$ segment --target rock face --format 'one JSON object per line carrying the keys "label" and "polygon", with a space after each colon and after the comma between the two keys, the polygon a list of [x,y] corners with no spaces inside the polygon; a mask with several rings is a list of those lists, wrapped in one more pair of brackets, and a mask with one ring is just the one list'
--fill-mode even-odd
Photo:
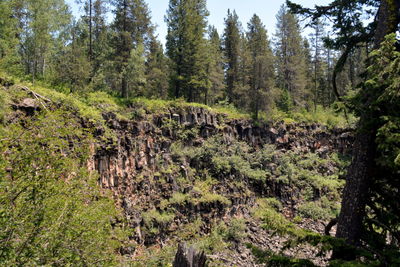
{"label": "rock face", "polygon": [[189,247],[189,249],[185,244],[181,244],[178,246],[178,250],[174,260],[173,267],[205,267],[206,265],[206,257],[204,253],[205,252],[197,252],[193,247]]}
{"label": "rock face", "polygon": [[[177,141],[187,146],[199,147],[210,137],[220,135],[227,144],[236,140],[245,142],[255,149],[259,149],[265,145],[272,144],[282,151],[293,150],[303,153],[314,152],[323,155],[331,151],[337,151],[346,154],[351,153],[352,135],[350,131],[345,129],[337,129],[329,130],[325,127],[315,124],[293,124],[287,125],[282,122],[275,125],[254,125],[248,120],[230,120],[221,115],[202,108],[194,107],[189,107],[172,110],[158,115],[148,114],[134,120],[127,120],[119,119],[112,113],[102,115],[113,133],[114,138],[100,144],[93,149],[93,157],[89,164],[90,169],[99,171],[101,184],[104,188],[111,189],[117,202],[123,209],[129,225],[136,230],[132,238],[138,244],[150,245],[155,244],[162,244],[174,232],[186,223],[193,222],[200,213],[203,223],[202,230],[206,233],[210,230],[211,224],[220,219],[236,216],[249,216],[249,210],[254,204],[258,193],[254,190],[249,194],[244,189],[236,187],[228,183],[212,187],[212,191],[225,192],[229,202],[225,202],[220,200],[196,203],[185,202],[176,204],[174,218],[166,222],[152,218],[152,226],[158,229],[156,234],[150,234],[143,231],[143,227],[146,223],[143,213],[154,210],[162,214],[163,200],[169,200],[176,192],[191,194],[196,198],[196,191],[192,186],[188,185],[183,188],[179,183],[179,176],[191,180],[190,163],[184,163],[177,167],[170,149]],[[268,184],[273,190],[268,190],[275,194],[290,195],[293,190],[289,187],[283,189],[275,184]],[[276,192],[282,190],[287,192]]]}

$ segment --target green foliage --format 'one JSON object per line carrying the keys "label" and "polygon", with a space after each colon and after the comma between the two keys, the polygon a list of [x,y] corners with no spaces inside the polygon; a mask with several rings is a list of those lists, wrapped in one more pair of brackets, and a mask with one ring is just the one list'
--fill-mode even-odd
{"label": "green foliage", "polygon": [[8,104],[9,101],[8,96],[2,89],[0,92],[0,123],[1,125],[4,121],[5,116],[7,113],[9,107]]}
{"label": "green foliage", "polygon": [[155,209],[150,209],[152,210],[147,211],[142,214],[143,221],[145,226],[145,231],[150,234],[155,235],[159,233],[160,228],[168,227],[166,226],[174,219],[175,215],[170,213],[165,212],[161,212]]}
{"label": "green foliage", "polygon": [[222,222],[221,222],[217,224],[214,224],[210,233],[194,242],[193,245],[200,250],[202,250],[206,252],[207,253],[213,253],[222,251],[227,248],[227,244],[225,241],[225,237],[227,229],[227,226]]}
{"label": "green foliage", "polygon": [[246,237],[246,232],[245,234],[246,226],[245,222],[246,223],[245,219],[241,218],[233,218],[228,225],[224,234],[224,238],[228,241],[235,241],[239,242],[244,238]]}
{"label": "green foliage", "polygon": [[[7,266],[22,265],[73,265],[77,266],[92,265],[116,265],[115,250],[121,246],[124,234],[119,225],[111,226],[120,215],[109,195],[100,189],[95,175],[87,171],[86,164],[90,139],[85,130],[70,116],[66,116],[64,112],[54,111],[50,113],[40,114],[24,121],[23,126],[17,123],[7,126],[5,134],[1,138],[0,154],[4,155],[0,160],[0,226],[2,230],[0,248],[1,262]],[[75,140],[80,140],[80,146],[70,146]]]}
{"label": "green foliage", "polygon": [[18,21],[13,14],[13,1],[0,1],[0,10],[2,11],[0,14],[0,68],[7,68],[8,71],[19,75],[22,71],[22,67],[18,64],[20,59],[18,52],[18,40],[16,36],[19,32],[18,26]]}
{"label": "green foliage", "polygon": [[59,52],[59,48],[65,40],[63,35],[71,21],[71,14],[64,0],[49,0],[39,1],[29,0],[27,1],[21,1],[20,11],[24,11],[24,16],[18,16],[19,21],[23,26],[19,29],[21,32],[20,44],[25,48],[21,50],[22,57],[24,58],[23,62],[28,73],[34,82],[38,78],[46,78],[50,69],[47,65],[48,62],[52,63],[52,57],[56,55],[56,52]]}
{"label": "green foliage", "polygon": [[240,65],[240,61],[242,61],[241,45],[242,39],[241,24],[235,10],[232,12],[228,9],[227,17],[225,19],[225,26],[223,40],[223,45],[226,62],[225,60],[227,66],[225,67],[226,75],[226,95],[230,103],[235,103],[236,107],[239,101],[238,96],[240,95],[243,88],[241,88],[241,76],[244,74],[241,70]]}
{"label": "green foliage", "polygon": [[264,250],[261,249],[251,244],[247,244],[247,247],[251,250],[253,254],[256,258],[258,263],[263,263],[268,265],[266,266],[281,267],[291,266],[302,267],[311,267],[315,266],[311,261],[304,259],[297,259],[291,258],[287,256],[281,255],[277,255],[272,252]]}
{"label": "green foliage", "polygon": [[133,96],[141,96],[145,95],[146,88],[144,87],[146,84],[145,67],[144,46],[141,44],[136,47],[136,48],[131,50],[127,65],[123,73],[120,74],[126,78],[129,85],[129,92],[128,96],[132,97]]}
{"label": "green foliage", "polygon": [[217,113],[220,113],[225,115],[228,119],[251,119],[251,118],[250,114],[242,112],[232,104],[229,104],[226,100],[218,102],[214,107],[213,105],[212,109]]}
{"label": "green foliage", "polygon": [[230,200],[226,197],[220,194],[213,192],[213,185],[217,183],[217,181],[213,179],[209,178],[206,180],[196,180],[193,187],[189,193],[185,194],[178,192],[174,193],[171,198],[168,199],[168,201],[163,201],[161,204],[162,207],[166,207],[171,206],[173,207],[177,205],[185,205],[189,203],[196,205],[215,203],[219,203],[225,205],[229,205],[231,204]]}
{"label": "green foliage", "polygon": [[141,267],[146,266],[151,267],[170,266],[174,259],[177,250],[178,244],[173,245],[165,246],[161,249],[157,247],[151,247],[145,250],[143,254],[136,257],[134,261],[128,261],[124,266]]}
{"label": "green foliage", "polygon": [[120,96],[127,98],[130,96],[139,96],[144,94],[143,89],[145,82],[145,65],[144,52],[147,47],[147,42],[153,34],[154,29],[151,20],[150,11],[146,3],[142,0],[115,0],[113,3],[115,10],[115,18],[112,27],[115,32],[111,45],[113,49],[112,54],[112,77],[114,89],[120,89]]}
{"label": "green foliage", "polygon": [[279,234],[283,235],[287,234],[296,237],[304,236],[306,233],[306,231],[299,228],[285,218],[283,215],[268,204],[269,200],[263,199],[259,199],[257,202],[257,206],[253,209],[252,213],[254,217],[259,219],[263,222],[262,227],[267,230],[271,230]]}
{"label": "green foliage", "polygon": [[249,79],[250,90],[249,109],[256,121],[258,119],[260,111],[269,111],[274,101],[274,99],[270,96],[275,83],[274,78],[275,75],[274,70],[274,59],[269,40],[268,41],[267,31],[261,20],[257,15],[253,15],[248,25],[247,39],[248,43],[247,45],[251,55],[250,63],[251,69]]}
{"label": "green foliage", "polygon": [[301,216],[306,218],[310,218],[316,221],[319,220],[325,220],[325,221],[338,216],[340,210],[340,206],[335,204],[330,201],[325,197],[323,197],[320,201],[310,202],[305,203],[301,205],[298,207],[298,211]]}
{"label": "green foliage", "polygon": [[146,65],[146,92],[145,96],[148,98],[165,99],[168,97],[168,89],[169,85],[168,80],[168,75],[169,71],[168,66],[168,58],[164,54],[163,48],[161,42],[154,37],[151,37],[149,48],[150,52],[147,58]]}
{"label": "green foliage", "polygon": [[209,26],[208,35],[208,57],[208,74],[211,84],[210,88],[206,88],[204,95],[205,96],[204,103],[208,105],[213,105],[219,101],[223,99],[225,86],[224,81],[224,60],[220,37],[216,28],[212,26]]}
{"label": "green foliage", "polygon": [[[374,159],[376,163],[376,173],[370,178],[372,182],[370,189],[369,196],[372,201],[367,202],[370,209],[367,219],[365,217],[365,226],[368,233],[365,237],[368,244],[375,249],[379,251],[380,259],[386,262],[392,262],[395,266],[399,258],[398,246],[386,243],[386,237],[388,234],[396,236],[400,225],[399,208],[397,204],[399,185],[399,172],[400,168],[397,163],[400,151],[400,137],[399,133],[400,125],[400,111],[399,77],[400,55],[396,48],[397,41],[394,33],[385,37],[381,45],[381,47],[371,53],[371,64],[368,66],[366,75],[367,79],[363,85],[363,89],[354,100],[357,111],[366,118],[360,128],[365,131],[376,131],[376,137],[374,136],[377,147],[377,153]],[[367,107],[364,103],[366,98],[373,100]],[[397,244],[399,241],[399,237],[395,237]]]}
{"label": "green foliage", "polygon": [[[309,93],[306,88],[308,81],[306,59],[306,53],[304,53],[303,40],[301,34],[297,16],[291,13],[285,5],[282,5],[277,15],[277,28],[275,36],[276,40],[276,53],[277,81],[278,87],[283,90],[282,97],[278,104],[285,110],[290,110],[290,106],[304,107]],[[293,100],[291,104],[287,101]]]}
{"label": "green foliage", "polygon": [[277,199],[275,198],[268,198],[264,199],[265,203],[267,206],[272,208],[276,211],[278,212],[282,211],[283,207],[282,203]]}
{"label": "green foliage", "polygon": [[207,46],[207,41],[204,37],[206,32],[208,13],[205,0],[183,0],[185,1],[170,0],[167,12],[166,19],[168,27],[168,32],[166,46],[168,55],[171,60],[171,72],[170,76],[171,90],[171,96],[176,98],[183,97],[190,102],[196,101],[200,102],[202,98],[204,89],[211,88],[211,82],[208,76],[207,68],[209,64]]}
{"label": "green foliage", "polygon": [[298,109],[295,112],[291,107],[287,110],[282,108],[278,105],[279,110],[276,109],[272,110],[272,114],[268,117],[266,117],[266,120],[270,120],[273,122],[279,121],[283,121],[286,123],[293,123],[297,122],[304,123],[317,123],[326,126],[330,129],[337,128],[354,128],[358,120],[353,113],[347,114],[347,119],[343,113],[335,111],[333,108],[325,107],[318,105],[315,110],[311,111],[307,111],[306,109]]}

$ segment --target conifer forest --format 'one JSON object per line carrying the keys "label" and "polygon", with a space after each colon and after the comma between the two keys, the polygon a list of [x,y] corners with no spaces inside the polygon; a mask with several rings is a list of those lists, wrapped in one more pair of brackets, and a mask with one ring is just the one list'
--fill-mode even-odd
{"label": "conifer forest", "polygon": [[[251,267],[267,266],[397,267],[400,263],[400,0],[278,0],[274,1],[182,0],[0,0],[0,266],[155,266],[187,267],[224,266]],[[213,13],[221,15],[220,24],[215,24]],[[245,11],[254,14],[244,20]],[[214,1],[225,8],[217,10]]]}

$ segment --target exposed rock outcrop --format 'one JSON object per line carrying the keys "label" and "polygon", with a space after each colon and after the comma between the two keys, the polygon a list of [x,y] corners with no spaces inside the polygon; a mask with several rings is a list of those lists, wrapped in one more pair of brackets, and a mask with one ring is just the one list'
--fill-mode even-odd
{"label": "exposed rock outcrop", "polygon": [[153,218],[152,225],[159,230],[156,234],[149,234],[142,231],[146,222],[142,212],[154,210],[162,214],[163,200],[170,200],[175,193],[192,194],[196,199],[196,191],[190,184],[183,187],[178,181],[179,177],[184,177],[190,181],[194,179],[190,174],[190,162],[178,166],[171,153],[171,146],[178,141],[188,146],[200,147],[206,139],[220,134],[227,144],[236,140],[245,142],[255,149],[259,149],[265,145],[272,144],[282,151],[297,151],[301,153],[315,152],[321,155],[334,151],[346,154],[351,153],[352,137],[351,131],[347,129],[329,129],[317,124],[286,124],[282,122],[274,125],[254,125],[250,120],[230,120],[221,115],[200,107],[189,107],[169,111],[163,114],[149,114],[134,120],[117,119],[116,115],[112,113],[104,114],[104,118],[116,139],[101,144],[95,148],[93,157],[89,164],[90,168],[99,172],[102,186],[112,190],[115,198],[124,211],[129,224],[136,232],[133,238],[139,244],[160,244],[169,239],[169,235],[179,229],[182,225],[192,222],[200,215],[203,221],[202,230],[206,234],[215,221],[234,216],[249,216],[251,207],[254,206],[257,194],[273,195],[290,203],[299,198],[298,193],[291,186],[273,182],[253,186],[246,189],[235,186],[229,177],[222,183],[212,187],[212,193],[218,192],[226,197],[229,201],[215,200],[196,203],[185,201],[173,205],[175,211],[174,219],[166,223]]}

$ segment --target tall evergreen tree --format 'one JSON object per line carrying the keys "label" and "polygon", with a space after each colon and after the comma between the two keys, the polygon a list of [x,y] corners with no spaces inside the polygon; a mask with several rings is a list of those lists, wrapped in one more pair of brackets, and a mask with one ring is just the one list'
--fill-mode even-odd
{"label": "tall evergreen tree", "polygon": [[169,71],[168,66],[168,60],[164,53],[162,45],[154,36],[151,39],[146,64],[146,81],[147,79],[146,94],[145,94],[148,98],[153,97],[162,99],[166,99],[168,96],[168,90],[169,86],[168,79],[168,75]]}
{"label": "tall evergreen tree", "polygon": [[225,27],[223,39],[223,45],[225,56],[226,64],[225,68],[226,74],[226,94],[229,101],[232,102],[236,99],[237,88],[239,85],[239,74],[240,54],[241,32],[241,24],[237,15],[235,11],[231,12],[228,8],[228,13],[225,19]]}
{"label": "tall evergreen tree", "polygon": [[114,54],[114,62],[119,80],[121,96],[125,98],[129,96],[129,92],[135,89],[129,82],[129,73],[128,69],[132,69],[128,67],[131,56],[133,49],[139,49],[140,45],[147,49],[149,42],[154,30],[151,21],[149,8],[143,0],[116,0],[113,2],[115,9],[115,19],[113,25],[114,30],[116,35],[113,42]]}
{"label": "tall evergreen tree", "polygon": [[88,83],[91,75],[91,64],[88,57],[86,29],[86,22],[80,20],[77,22],[73,22],[67,34],[68,38],[66,46],[60,47],[58,52],[52,56],[52,60],[53,66],[52,70],[53,72],[49,80],[55,84],[62,84],[70,87],[72,91],[82,90]]}
{"label": "tall evergreen tree", "polygon": [[222,100],[224,93],[225,86],[224,81],[224,59],[221,40],[218,33],[217,28],[213,27],[209,27],[208,50],[208,57],[209,57],[207,70],[209,78],[211,82],[211,87],[205,91],[204,99],[204,103],[209,105],[214,103],[219,100]]}
{"label": "tall evergreen tree", "polygon": [[179,97],[183,96],[189,101],[200,101],[200,97],[210,86],[210,82],[207,72],[207,48],[205,36],[207,25],[207,21],[208,11],[206,7],[206,0],[170,0],[168,10],[165,19],[168,25],[168,31],[166,49],[167,47],[167,54],[171,60],[171,68],[172,72],[171,77],[171,87],[174,97]]}
{"label": "tall evergreen tree", "polygon": [[250,108],[256,120],[258,119],[259,111],[262,110],[266,110],[271,103],[270,94],[274,81],[274,67],[273,56],[265,27],[258,16],[254,14],[248,25],[247,37],[248,41],[248,47],[251,54],[250,90]]}
{"label": "tall evergreen tree", "polygon": [[324,104],[324,94],[326,90],[324,80],[324,62],[323,53],[324,49],[323,38],[325,37],[324,26],[321,20],[316,20],[312,27],[313,31],[310,37],[312,56],[313,92],[313,97],[314,109],[316,110],[318,104]]}
{"label": "tall evergreen tree", "polygon": [[305,107],[305,101],[304,96],[307,83],[307,78],[306,73],[307,69],[303,43],[299,26],[296,16],[289,12],[286,6],[282,5],[277,15],[277,28],[275,36],[276,40],[275,45],[277,62],[276,66],[278,73],[277,86],[283,90],[285,95],[288,93],[292,100],[285,106],[294,104],[296,106]]}
{"label": "tall evergreen tree", "polygon": [[[398,55],[395,51],[396,41],[384,42],[386,34],[392,34],[392,39],[399,29],[400,17],[400,0],[360,1],[332,1],[328,6],[318,6],[314,9],[308,9],[287,1],[294,12],[308,16],[314,19],[325,16],[331,17],[336,38],[329,39],[329,45],[344,51],[338,60],[333,73],[333,89],[339,100],[341,99],[336,86],[336,77],[342,70],[350,53],[367,42],[373,41],[374,47],[378,49],[374,54],[379,55],[368,68],[367,79],[362,85],[357,97],[353,102],[353,106],[360,117],[354,144],[352,165],[348,169],[336,236],[346,240],[349,244],[358,246],[367,245],[374,248],[374,259],[383,259],[382,264],[391,265],[387,260],[387,256],[394,252],[386,242],[388,234],[398,235],[399,220],[397,216],[390,216],[390,222],[383,218],[373,218],[373,213],[379,214],[386,213],[389,209],[382,200],[392,200],[392,193],[386,194],[393,188],[385,182],[391,176],[386,176],[387,168],[378,168],[381,163],[378,156],[382,147],[378,142],[377,136],[382,136],[383,131],[377,129],[385,128],[390,117],[400,115],[388,107],[399,102],[392,90],[397,87],[398,68],[396,63]],[[337,249],[334,253],[334,257],[354,260],[356,250],[348,250]],[[375,15],[369,25],[364,25],[365,15]],[[387,96],[388,91],[392,91],[390,99],[398,102],[391,102]],[[379,197],[379,203],[375,202],[377,194]],[[398,184],[395,192],[399,190]],[[371,10],[377,10],[375,14]],[[398,246],[395,252],[398,253]]]}
{"label": "tall evergreen tree", "polygon": [[108,0],[78,0],[76,1],[82,5],[85,12],[81,19],[86,27],[82,27],[79,38],[82,46],[87,47],[86,54],[90,63],[90,77],[91,85],[95,87],[101,86],[99,81],[103,75],[101,68],[104,67],[106,59],[110,52],[109,30],[106,22],[106,18],[108,10],[107,6]]}
{"label": "tall evergreen tree", "polygon": [[76,0],[77,2],[78,3],[83,5],[83,8],[85,12],[85,14],[83,18],[87,25],[88,31],[88,53],[89,59],[92,59],[93,55],[93,0]]}
{"label": "tall evergreen tree", "polygon": [[92,52],[93,70],[95,74],[102,64],[109,49],[109,36],[108,27],[106,22],[106,18],[108,10],[106,5],[108,1],[104,0],[94,0],[93,4],[92,19],[92,33],[93,37]]}

